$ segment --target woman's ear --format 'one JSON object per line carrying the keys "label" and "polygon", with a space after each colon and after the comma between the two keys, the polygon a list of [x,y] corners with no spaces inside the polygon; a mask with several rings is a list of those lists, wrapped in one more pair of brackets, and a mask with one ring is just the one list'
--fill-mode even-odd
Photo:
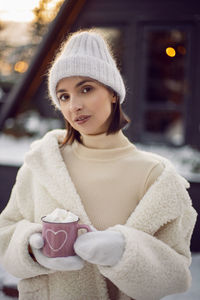
{"label": "woman's ear", "polygon": [[112,103],[116,103],[117,101],[117,97],[116,93],[113,93],[112,99]]}

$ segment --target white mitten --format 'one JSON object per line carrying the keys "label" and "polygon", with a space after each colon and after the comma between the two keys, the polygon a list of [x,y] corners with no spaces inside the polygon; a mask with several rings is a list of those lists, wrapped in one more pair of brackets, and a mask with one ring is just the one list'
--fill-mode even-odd
{"label": "white mitten", "polygon": [[31,235],[29,239],[29,243],[35,258],[39,264],[49,269],[57,271],[71,271],[78,270],[82,269],[84,265],[84,261],[79,257],[78,256],[60,257],[50,258],[46,256],[42,253],[41,248],[43,247],[44,243],[41,233],[35,233]]}
{"label": "white mitten", "polygon": [[91,263],[96,264],[107,266],[114,266],[120,259],[124,251],[125,245],[125,241],[123,235],[119,232],[106,230],[104,231],[100,231],[90,232],[82,235],[78,237],[75,243],[74,248],[76,253],[83,259]]}

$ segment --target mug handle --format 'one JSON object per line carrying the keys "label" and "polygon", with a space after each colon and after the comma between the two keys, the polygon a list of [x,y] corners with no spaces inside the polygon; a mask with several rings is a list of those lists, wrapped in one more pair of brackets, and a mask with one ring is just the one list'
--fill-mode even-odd
{"label": "mug handle", "polygon": [[80,229],[84,229],[88,231],[86,232],[92,232],[93,231],[90,226],[89,226],[85,224],[77,224],[78,231]]}

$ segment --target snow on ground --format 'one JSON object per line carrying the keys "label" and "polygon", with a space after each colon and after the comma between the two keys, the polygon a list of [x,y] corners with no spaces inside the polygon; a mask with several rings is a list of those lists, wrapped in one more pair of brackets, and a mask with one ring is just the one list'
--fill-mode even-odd
{"label": "snow on ground", "polygon": [[8,296],[4,295],[5,294],[0,291],[0,300],[15,300],[19,299],[17,298],[12,297],[12,298]]}
{"label": "snow on ground", "polygon": [[18,279],[5,271],[1,265],[0,266],[0,300],[13,300],[18,298],[7,297],[9,296],[3,295],[5,294],[1,291],[3,286],[13,286],[11,287],[17,286],[17,285],[19,281],[19,279]]}
{"label": "snow on ground", "polygon": [[12,136],[1,134],[0,137],[0,164],[5,165],[19,166],[23,163],[25,154],[29,149],[33,139],[29,138],[16,138]]}
{"label": "snow on ground", "polygon": [[[190,181],[195,182],[200,182],[200,151],[195,150],[188,146],[184,146],[179,148],[171,148],[164,145],[147,145],[136,143],[136,146],[140,149],[146,151],[150,151],[161,155],[167,158],[174,164],[177,169],[184,177]],[[0,134],[0,164],[5,165],[10,165],[19,166],[23,163],[25,154],[29,149],[31,144],[34,140],[34,138],[27,138],[25,137],[21,138],[17,138],[4,134]]]}

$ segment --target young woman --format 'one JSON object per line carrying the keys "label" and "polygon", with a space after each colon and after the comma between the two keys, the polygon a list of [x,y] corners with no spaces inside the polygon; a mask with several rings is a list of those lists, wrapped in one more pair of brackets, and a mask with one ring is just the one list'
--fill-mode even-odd
{"label": "young woman", "polygon": [[[0,217],[0,256],[2,264],[7,271],[22,279],[19,284],[19,300],[131,300],[157,300],[167,295],[186,291],[190,287],[191,279],[189,268],[191,262],[190,241],[196,218],[196,213],[192,206],[187,190],[189,183],[177,173],[169,161],[157,155],[138,150],[124,135],[122,130],[129,121],[121,109],[121,105],[125,97],[125,87],[121,76],[109,49],[103,38],[93,30],[76,32],[70,37],[53,63],[49,73],[49,92],[54,105],[61,111],[66,121],[66,130],[55,130],[48,133],[40,140],[33,143],[30,151],[26,156],[25,161],[19,172],[8,204]],[[81,222],[92,226],[94,230],[79,236],[74,246],[77,255],[72,257],[50,258],[44,256],[41,251],[43,244],[41,233],[41,217],[52,212],[56,208],[64,208],[79,216]]]}

